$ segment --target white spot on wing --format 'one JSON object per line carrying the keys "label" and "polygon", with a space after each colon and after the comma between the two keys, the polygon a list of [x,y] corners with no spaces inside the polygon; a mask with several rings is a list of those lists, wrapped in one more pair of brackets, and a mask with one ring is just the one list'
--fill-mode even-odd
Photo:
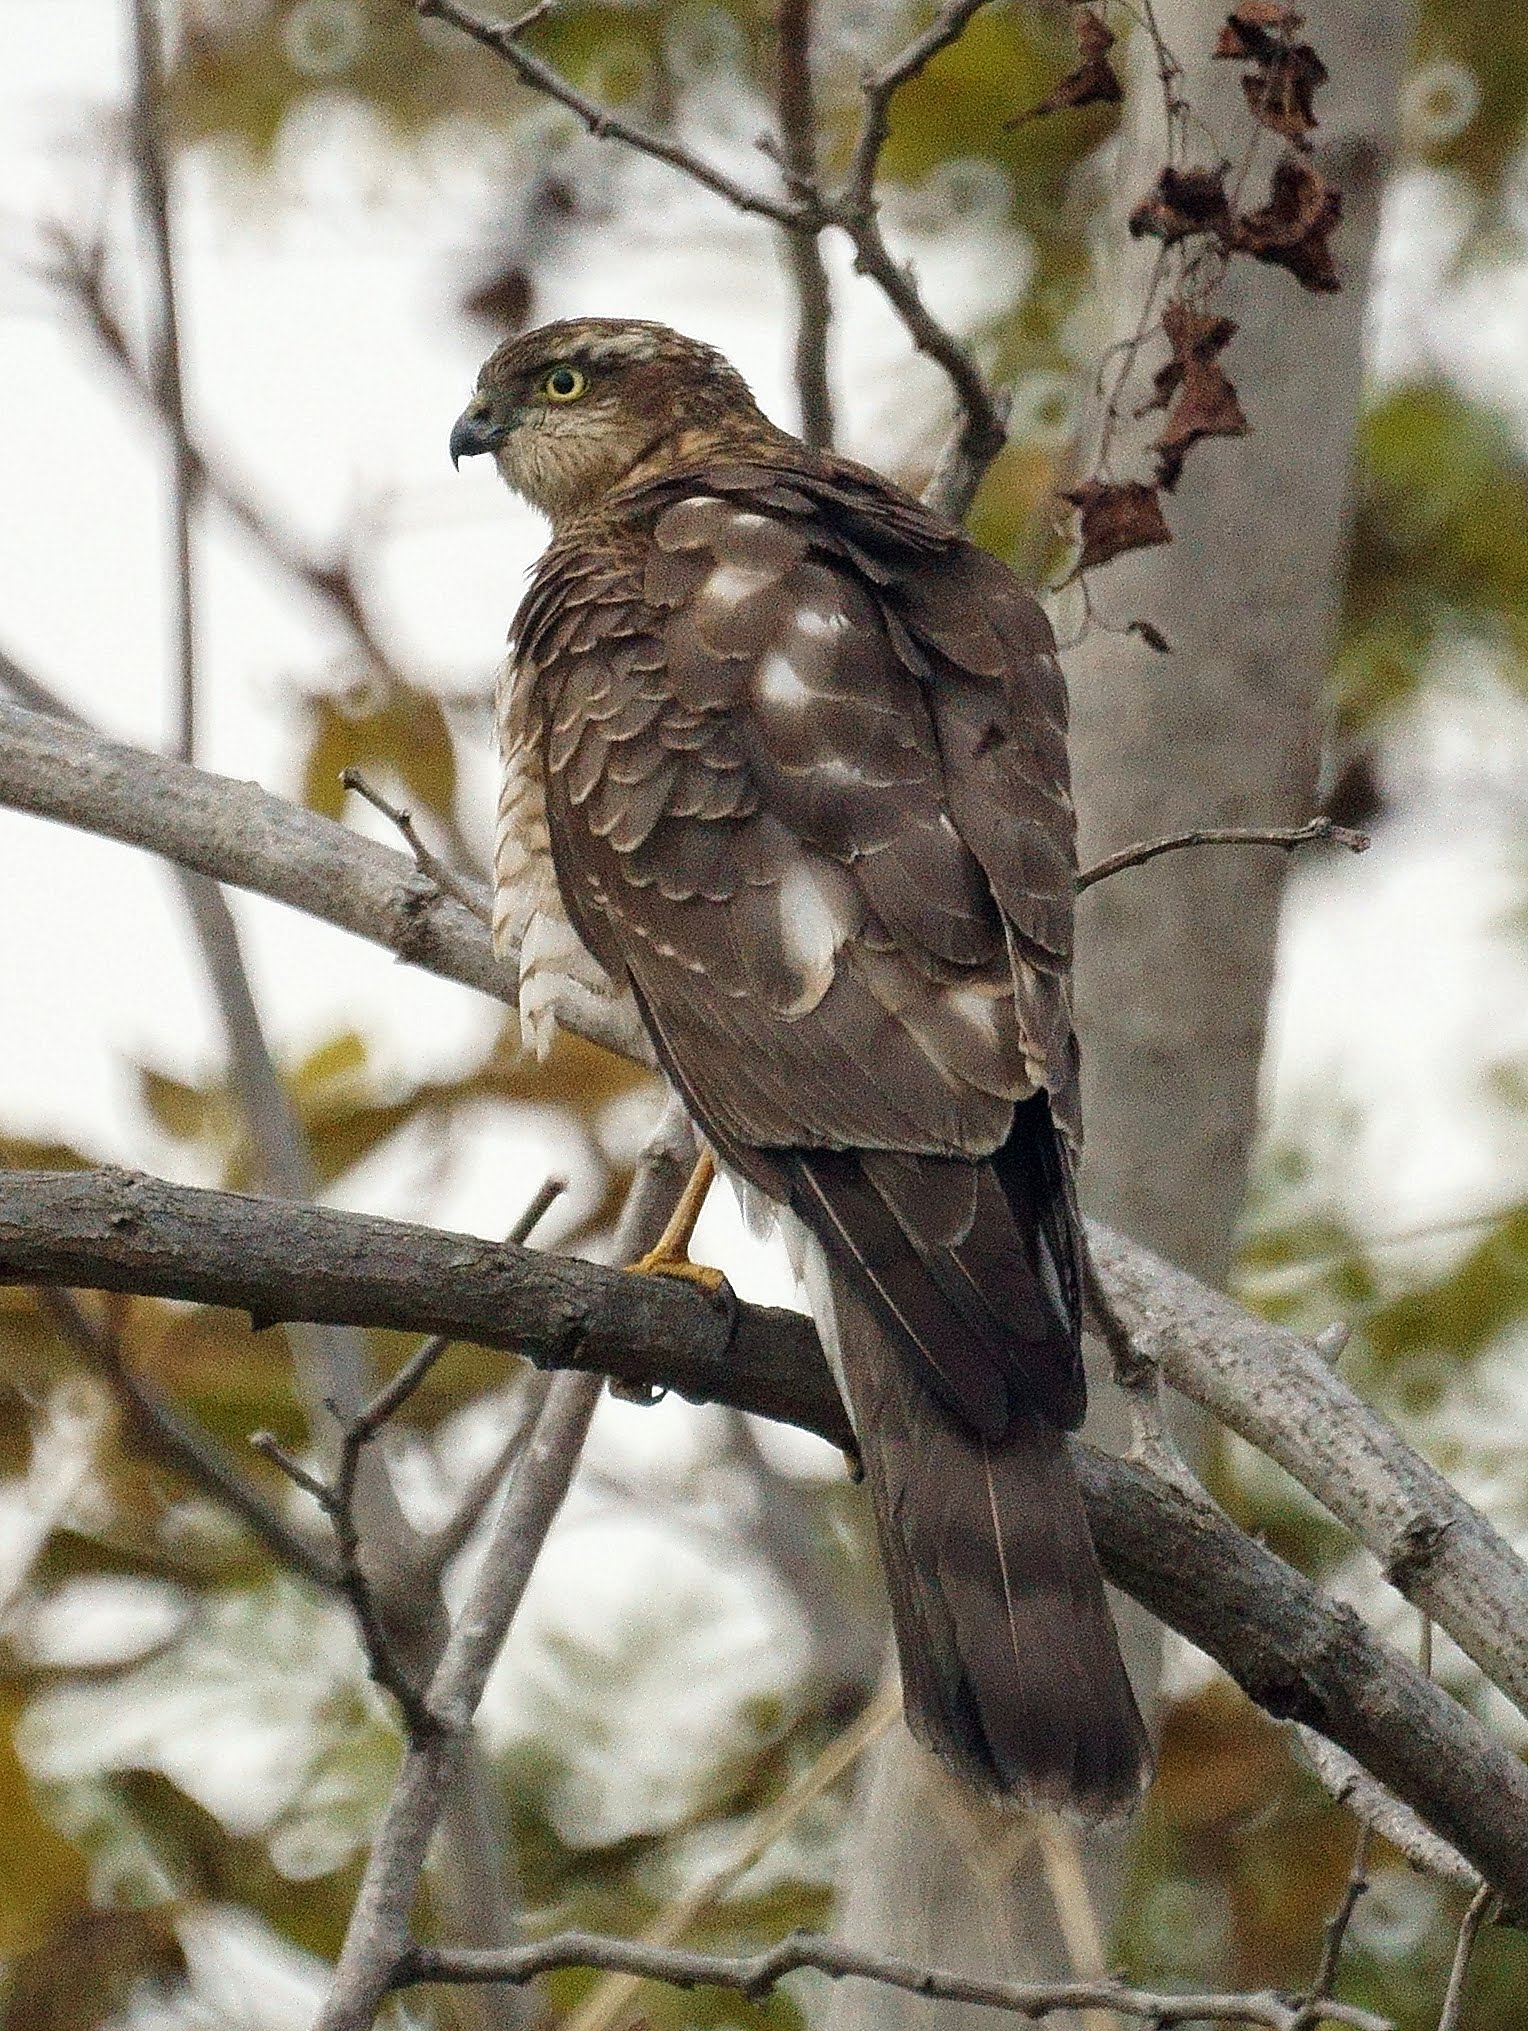
{"label": "white spot on wing", "polygon": [[813,695],[787,655],[775,650],[762,666],[758,675],[758,696],[764,704],[800,710],[807,704]]}
{"label": "white spot on wing", "polygon": [[997,1035],[997,1013],[994,995],[974,987],[948,989],[945,996],[946,1003],[957,1016],[987,1037],[992,1038]]}
{"label": "white spot on wing", "polygon": [[728,607],[737,605],[770,585],[777,577],[777,567],[731,561],[717,565],[700,588],[700,597],[710,602]]}
{"label": "white spot on wing", "polygon": [[820,640],[848,631],[849,617],[839,609],[824,613],[812,607],[804,605],[798,608],[793,618],[793,626],[798,633],[808,640]]}
{"label": "white spot on wing", "polygon": [[832,983],[837,949],[852,927],[834,904],[833,898],[810,865],[796,865],[783,877],[777,897],[783,956],[801,981],[801,992],[784,1013],[801,1014],[816,1006]]}

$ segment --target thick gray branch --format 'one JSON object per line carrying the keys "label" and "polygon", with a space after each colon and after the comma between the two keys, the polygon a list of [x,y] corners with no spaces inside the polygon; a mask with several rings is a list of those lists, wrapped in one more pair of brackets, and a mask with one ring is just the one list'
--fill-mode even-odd
{"label": "thick gray branch", "polygon": [[[740,1304],[735,1321],[693,1289],[377,1218],[176,1187],[116,1172],[78,1175],[11,1173],[0,1176],[0,1280],[124,1289],[233,1305],[265,1318],[345,1318],[522,1350],[542,1362],[670,1385],[696,1397],[784,1419],[846,1444],[843,1413],[807,1320]],[[1107,1574],[1213,1657],[1268,1711],[1309,1725],[1346,1750],[1456,1848],[1516,1912],[1528,1911],[1528,1771],[1470,1713],[1309,1581],[1235,1529],[1209,1501],[1170,1487],[1146,1470],[1078,1446],[1074,1455]],[[1168,1305],[1224,1306],[1247,1346],[1289,1339],[1159,1265],[1153,1293],[1151,1257],[1099,1235],[1104,1260],[1132,1265],[1134,1302],[1160,1322]]]}
{"label": "thick gray branch", "polygon": [[[406,856],[246,782],[201,771],[0,700],[0,803],[140,847],[227,884],[269,897],[391,950],[400,958],[507,1003],[515,999],[515,971],[495,958],[483,926],[461,903],[443,895]],[[630,1025],[616,1002],[604,1009],[585,996],[577,1029],[589,1040],[629,1056],[634,1048]]]}
{"label": "thick gray branch", "polygon": [[820,1431],[847,1448],[852,1437],[821,1360],[811,1322],[794,1312],[740,1306],[735,1314],[674,1279],[645,1277],[502,1243],[366,1216],[248,1196],[178,1187],[127,1170],[84,1173],[0,1172],[0,1282],[111,1289],[213,1304],[249,1312],[257,1326],[296,1320],[345,1323],[423,1333],[523,1354],[541,1366],[587,1370],[638,1386],[658,1382],[698,1401],[727,1401],[744,1410]]}
{"label": "thick gray branch", "polygon": [[1110,1302],[1139,1354],[1159,1365],[1165,1379],[1285,1468],[1374,1553],[1391,1583],[1448,1632],[1494,1682],[1528,1713],[1528,1567],[1485,1519],[1381,1417],[1366,1406],[1319,1353],[1296,1334],[1263,1321],[1132,1243],[1095,1224],[1090,1229],[1094,1259],[1108,1290]]}

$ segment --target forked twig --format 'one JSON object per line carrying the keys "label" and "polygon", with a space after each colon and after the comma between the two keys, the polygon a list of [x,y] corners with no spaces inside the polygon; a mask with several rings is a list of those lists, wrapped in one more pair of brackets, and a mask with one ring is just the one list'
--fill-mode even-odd
{"label": "forked twig", "polygon": [[395,805],[356,768],[347,767],[340,772],[340,780],[345,787],[361,797],[394,825],[409,845],[419,870],[444,894],[453,898],[486,925],[492,923],[492,905],[486,889],[457,872],[431,850],[420,835],[409,810]]}

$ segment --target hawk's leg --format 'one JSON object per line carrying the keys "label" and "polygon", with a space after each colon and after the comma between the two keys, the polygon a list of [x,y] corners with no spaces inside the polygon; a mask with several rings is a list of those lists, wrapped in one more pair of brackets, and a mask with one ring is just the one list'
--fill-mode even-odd
{"label": "hawk's leg", "polygon": [[712,1295],[720,1289],[725,1281],[722,1271],[690,1261],[687,1249],[715,1173],[715,1161],[709,1148],[703,1148],[677,1205],[655,1247],[627,1267],[634,1273],[672,1277],[693,1282]]}

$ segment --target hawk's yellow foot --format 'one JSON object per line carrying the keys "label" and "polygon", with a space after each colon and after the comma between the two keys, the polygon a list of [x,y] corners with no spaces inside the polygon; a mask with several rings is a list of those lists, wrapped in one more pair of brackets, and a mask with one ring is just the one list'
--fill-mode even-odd
{"label": "hawk's yellow foot", "polygon": [[688,1246],[715,1174],[714,1159],[709,1149],[704,1149],[656,1246],[626,1267],[631,1273],[669,1277],[693,1283],[712,1296],[726,1283],[723,1273],[715,1268],[690,1261]]}

